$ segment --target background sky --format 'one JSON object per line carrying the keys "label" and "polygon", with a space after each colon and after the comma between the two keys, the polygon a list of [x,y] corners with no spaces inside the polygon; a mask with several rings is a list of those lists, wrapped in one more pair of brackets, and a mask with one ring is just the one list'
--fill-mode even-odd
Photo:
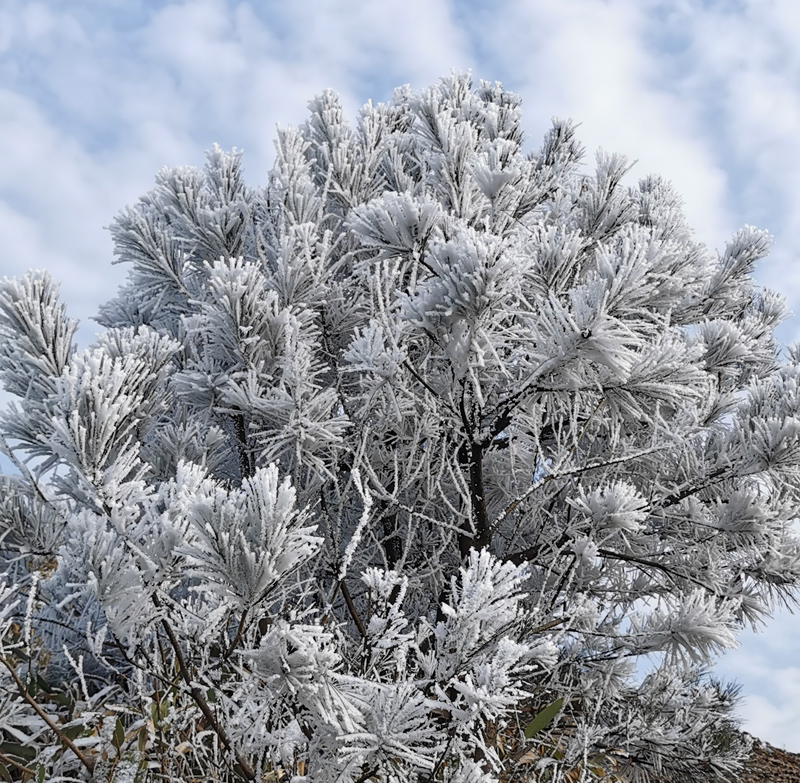
{"label": "background sky", "polygon": [[[249,184],[264,184],[272,161],[275,126],[304,122],[308,100],[329,86],[338,91],[351,118],[366,100],[387,101],[397,85],[425,88],[452,69],[471,70],[476,79],[496,80],[522,96],[524,123],[531,146],[537,145],[554,116],[574,118],[590,156],[598,146],[638,161],[628,182],[654,171],[671,180],[684,198],[686,212],[701,241],[718,248],[745,222],[768,230],[776,237],[773,252],[756,272],[758,283],[780,290],[796,313],[778,331],[785,344],[800,338],[800,8],[797,0],[289,0],[187,0],[183,2],[119,0],[0,0],[0,276],[16,276],[31,268],[47,268],[59,279],[71,316],[81,319],[80,341],[87,345],[96,329],[89,319],[124,279],[125,269],[114,265],[107,225],[118,211],[148,190],[161,166],[200,165],[212,143],[243,149]],[[740,681],[744,696],[739,712],[748,731],[775,745],[800,753],[800,617],[782,611],[760,634],[745,633],[739,650],[726,654],[717,667],[719,677]]]}

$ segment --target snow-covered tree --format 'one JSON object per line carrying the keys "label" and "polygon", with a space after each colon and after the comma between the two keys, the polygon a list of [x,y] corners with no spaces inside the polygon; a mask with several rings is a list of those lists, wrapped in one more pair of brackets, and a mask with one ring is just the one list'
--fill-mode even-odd
{"label": "snow-covered tree", "polygon": [[18,469],[2,478],[0,502],[0,778],[25,779],[306,781],[310,783],[646,780],[651,773],[701,781],[730,774],[747,750],[731,729],[734,691],[709,679],[708,668],[746,623],[756,627],[778,601],[791,601],[800,577],[800,547],[791,526],[800,505],[800,349],[780,360],[772,332],[785,313],[780,296],[754,286],[750,272],[769,247],[769,236],[746,226],[719,255],[694,240],[671,186],[654,175],[625,186],[626,159],[601,152],[590,171],[570,123],[556,121],[539,150],[525,154],[518,96],[456,74],[421,94],[399,89],[390,104],[366,105],[352,127],[332,91],[313,100],[306,125],[278,131],[276,162],[264,188],[244,184],[240,153],[211,150],[205,169],[162,170],[154,189],[118,216],[111,227],[119,262],[129,265],[129,281],[97,317],[105,331],[81,351],[53,280],[42,271],[0,284],[0,376],[15,400],[2,419],[2,450]]}

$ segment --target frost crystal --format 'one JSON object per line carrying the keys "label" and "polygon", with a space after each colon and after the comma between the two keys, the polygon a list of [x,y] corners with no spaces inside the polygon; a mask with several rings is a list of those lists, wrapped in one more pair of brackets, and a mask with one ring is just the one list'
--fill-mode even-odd
{"label": "frost crystal", "polygon": [[[0,419],[0,448],[16,469],[0,481],[0,777],[137,780],[152,773],[185,782],[208,778],[299,783],[487,783],[535,778],[553,782],[646,778],[651,770],[682,780],[732,779],[747,749],[732,734],[735,691],[711,680],[704,671],[747,623],[758,626],[778,602],[793,601],[800,576],[800,543],[793,527],[800,504],[800,348],[781,358],[772,333],[785,314],[780,296],[754,287],[750,274],[771,243],[768,235],[746,226],[718,256],[694,240],[671,186],[655,175],[625,185],[631,167],[622,156],[600,152],[589,169],[571,122],[555,121],[538,151],[524,154],[520,99],[499,86],[455,74],[420,94],[403,87],[388,104],[366,105],[353,125],[330,90],[312,101],[306,124],[278,131],[275,165],[264,188],[245,184],[241,152],[212,149],[205,168],[159,171],[154,188],[116,218],[110,230],[129,280],[97,317],[106,331],[80,352],[55,282],[43,271],[0,283],[0,380],[15,402]],[[652,671],[637,680],[643,655]]]}

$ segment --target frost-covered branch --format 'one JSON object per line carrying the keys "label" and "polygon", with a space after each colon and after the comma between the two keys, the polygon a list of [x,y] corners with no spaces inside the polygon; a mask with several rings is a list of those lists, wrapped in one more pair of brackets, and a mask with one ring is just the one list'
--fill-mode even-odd
{"label": "frost-covered branch", "polygon": [[[672,187],[655,175],[633,182],[623,156],[601,153],[586,167],[573,123],[556,120],[537,151],[524,153],[520,99],[499,86],[455,74],[419,94],[402,87],[387,104],[367,104],[352,125],[331,90],[313,100],[304,126],[279,130],[274,166],[263,188],[245,184],[242,153],[212,148],[205,169],[163,169],[150,192],[116,218],[111,229],[118,261],[128,266],[128,281],[97,318],[105,330],[90,347],[79,350],[56,285],[44,271],[0,283],[0,381],[15,400],[0,420],[0,447],[17,472],[0,478],[0,650],[11,667],[0,667],[0,764],[16,777],[129,780],[155,775],[187,782],[204,776],[313,783],[491,783],[533,776],[559,783],[661,773],[702,782],[731,777],[748,749],[732,740],[734,692],[708,678],[708,668],[746,622],[757,627],[777,603],[795,601],[800,575],[800,543],[793,527],[800,504],[800,349],[782,358],[772,332],[785,314],[780,296],[753,286],[752,267],[769,249],[769,236],[747,226],[716,256],[694,240]],[[643,679],[636,664],[644,655],[652,667]]]}

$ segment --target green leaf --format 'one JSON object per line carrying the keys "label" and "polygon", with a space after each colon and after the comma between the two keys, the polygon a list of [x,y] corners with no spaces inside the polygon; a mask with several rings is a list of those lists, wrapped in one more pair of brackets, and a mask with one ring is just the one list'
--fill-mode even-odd
{"label": "green leaf", "polygon": [[69,726],[62,729],[63,734],[71,740],[75,740],[77,738],[81,735],[85,728],[82,724],[76,724],[75,725]]}
{"label": "green leaf", "polygon": [[148,738],[148,730],[146,726],[142,726],[138,731],[138,735],[137,742],[138,750],[143,753],[146,749]]}
{"label": "green leaf", "polygon": [[48,695],[48,699],[53,702],[63,707],[71,707],[74,701],[67,695],[62,693],[54,692]]}
{"label": "green leaf", "polygon": [[118,752],[125,740],[125,732],[124,727],[119,717],[118,716],[112,738],[112,743]]}
{"label": "green leaf", "polygon": [[52,694],[53,690],[49,684],[41,675],[37,674],[36,679],[38,689],[48,694]]}
{"label": "green leaf", "polygon": [[12,742],[4,742],[0,744],[0,752],[28,761],[33,760],[36,756],[36,749],[30,746],[24,746],[20,744]]}
{"label": "green leaf", "polygon": [[37,783],[43,783],[45,779],[46,769],[44,765],[41,764],[36,766],[36,779]]}
{"label": "green leaf", "polygon": [[6,766],[0,761],[0,778],[8,783],[12,783],[12,778]]}
{"label": "green leaf", "polygon": [[559,698],[549,704],[542,709],[525,728],[524,733],[525,737],[529,739],[547,727],[563,706],[564,698]]}

